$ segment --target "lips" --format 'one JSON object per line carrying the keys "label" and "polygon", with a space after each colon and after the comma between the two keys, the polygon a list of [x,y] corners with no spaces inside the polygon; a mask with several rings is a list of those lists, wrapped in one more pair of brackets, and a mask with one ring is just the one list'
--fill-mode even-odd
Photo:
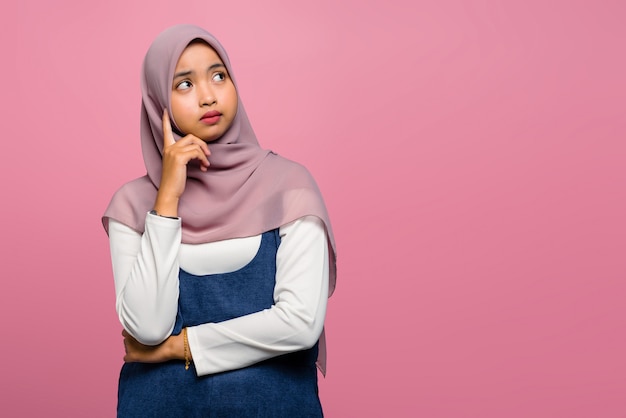
{"label": "lips", "polygon": [[200,121],[206,124],[212,125],[218,122],[222,114],[218,111],[214,110],[207,112],[200,118]]}
{"label": "lips", "polygon": [[201,118],[201,119],[210,118],[217,116],[221,116],[221,113],[218,111],[214,110],[212,111],[206,112]]}

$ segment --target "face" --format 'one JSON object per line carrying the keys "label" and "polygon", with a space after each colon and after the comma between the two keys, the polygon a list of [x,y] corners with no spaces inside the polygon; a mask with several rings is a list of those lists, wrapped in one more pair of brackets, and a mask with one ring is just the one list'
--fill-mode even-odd
{"label": "face", "polygon": [[207,142],[214,141],[223,135],[231,125],[236,115],[238,102],[236,89],[223,63],[216,52],[205,43],[192,43],[182,53],[177,63],[174,74],[171,97],[171,109],[174,120],[179,129],[185,134],[191,134]]}

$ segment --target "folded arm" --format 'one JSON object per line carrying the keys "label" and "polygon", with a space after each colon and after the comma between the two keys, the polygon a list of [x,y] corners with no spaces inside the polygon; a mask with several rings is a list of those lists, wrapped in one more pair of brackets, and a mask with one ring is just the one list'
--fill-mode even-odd
{"label": "folded arm", "polygon": [[[325,316],[328,291],[328,247],[326,233],[322,221],[315,217],[309,216],[280,227],[281,243],[278,250],[274,304],[270,309],[218,323],[210,323],[188,328],[189,346],[199,375],[240,368],[279,355],[308,348],[315,344],[321,333]],[[162,218],[146,221],[146,233],[142,235],[115,221],[110,222],[111,246],[115,277],[118,315],[127,332],[142,344],[153,345],[164,341],[171,332],[175,321],[178,298],[178,253],[187,254],[220,246],[232,254],[234,241],[194,245],[180,245],[180,221]],[[159,355],[150,359],[182,358],[180,337],[174,336],[156,349]],[[207,266],[191,265],[182,267],[200,274]],[[193,257],[181,257],[189,263],[193,263]],[[142,357],[131,357],[131,361],[142,361]],[[243,264],[247,263],[249,255],[244,255]],[[219,272],[212,265],[211,273]],[[146,351],[143,347],[139,353],[143,356]],[[242,254],[251,253],[248,247]],[[162,303],[168,309],[159,309]]]}

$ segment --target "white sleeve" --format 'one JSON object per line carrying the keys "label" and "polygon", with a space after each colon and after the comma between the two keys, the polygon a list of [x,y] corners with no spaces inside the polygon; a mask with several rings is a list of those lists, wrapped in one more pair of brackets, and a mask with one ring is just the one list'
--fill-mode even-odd
{"label": "white sleeve", "polygon": [[322,331],[326,310],[328,291],[329,267],[327,238],[323,222],[316,217],[308,216],[295,221],[280,228],[281,242],[278,249],[276,279],[274,294],[274,305],[269,309],[218,323],[209,323],[187,328],[189,345],[198,376],[241,368],[279,355],[312,347],[318,340]]}
{"label": "white sleeve", "polygon": [[145,233],[141,234],[113,219],[109,219],[109,237],[116,296],[116,308],[120,321],[125,329],[140,342],[147,345],[157,345],[166,339],[171,333],[175,323],[178,306],[179,286],[179,271],[178,254],[181,243],[181,220],[146,214]]}

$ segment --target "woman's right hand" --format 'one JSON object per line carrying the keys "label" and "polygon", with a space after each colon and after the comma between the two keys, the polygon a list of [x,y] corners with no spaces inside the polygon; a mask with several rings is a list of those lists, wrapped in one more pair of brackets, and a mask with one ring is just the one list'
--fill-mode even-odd
{"label": "woman's right hand", "polygon": [[154,208],[160,215],[176,217],[178,208],[178,202],[185,188],[187,176],[187,165],[191,160],[196,159],[200,161],[200,170],[207,171],[209,164],[208,157],[210,153],[208,146],[203,140],[193,135],[188,135],[175,142],[172,132],[169,116],[166,108],[163,114],[163,146],[162,171],[161,180]]}

